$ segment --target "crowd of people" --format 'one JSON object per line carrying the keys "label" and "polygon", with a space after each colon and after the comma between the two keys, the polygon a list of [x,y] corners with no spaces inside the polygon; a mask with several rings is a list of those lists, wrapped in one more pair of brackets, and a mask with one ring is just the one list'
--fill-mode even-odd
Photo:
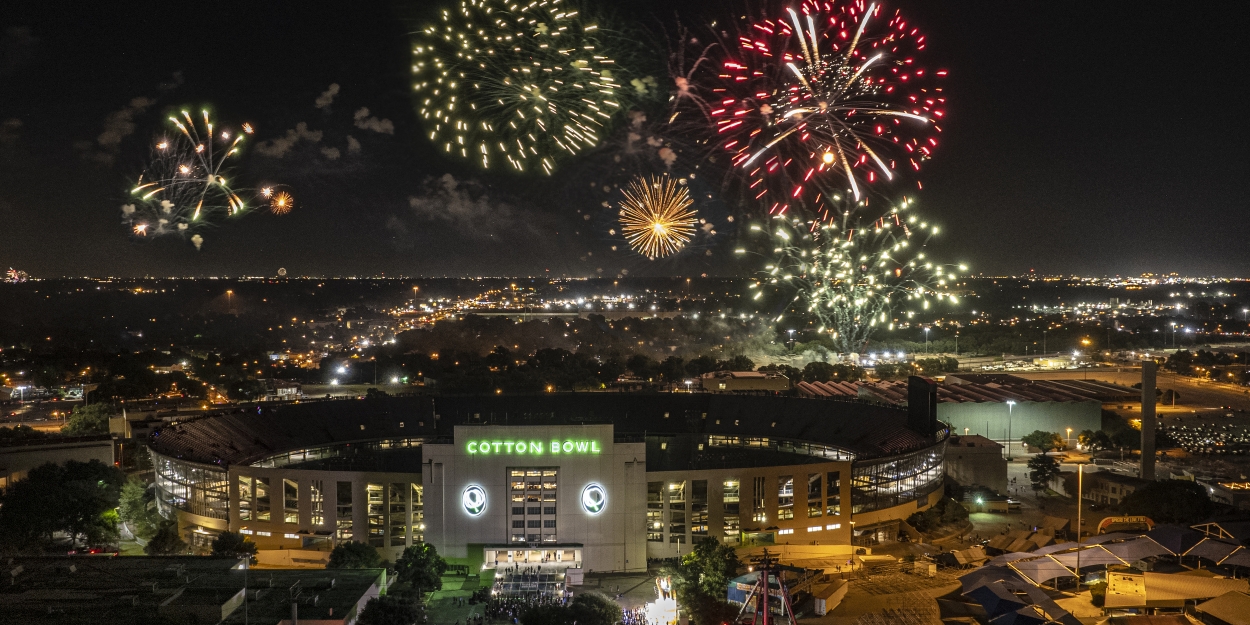
{"label": "crowd of people", "polygon": [[[558,596],[542,595],[508,596],[493,597],[486,601],[484,612],[485,617],[492,621],[503,621],[509,623],[518,623],[521,616],[526,610],[536,606],[547,605],[563,605],[567,600],[567,596],[563,594]],[[481,625],[480,619],[477,623],[471,623],[466,625]]]}
{"label": "crowd of people", "polygon": [[624,609],[622,615],[621,625],[648,625],[648,620],[644,608]]}

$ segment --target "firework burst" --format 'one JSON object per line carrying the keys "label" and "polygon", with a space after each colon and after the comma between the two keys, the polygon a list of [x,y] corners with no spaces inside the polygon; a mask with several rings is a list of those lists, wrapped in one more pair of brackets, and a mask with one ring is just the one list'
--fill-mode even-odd
{"label": "firework burst", "polygon": [[635,179],[623,192],[625,199],[620,203],[622,233],[636,252],[652,259],[668,256],[681,250],[694,236],[696,227],[696,212],[689,208],[693,203],[685,187],[666,177],[652,177],[644,179]]}
{"label": "firework burst", "polygon": [[251,126],[245,123],[241,132],[215,125],[207,111],[202,111],[202,123],[185,110],[180,117],[169,117],[177,132],[171,137],[158,138],[152,149],[152,157],[130,193],[132,201],[122,206],[123,219],[137,236],[155,236],[167,234],[185,234],[225,217],[239,216],[249,209],[244,198],[253,195],[250,191],[235,188],[231,183],[232,167],[237,160],[245,136],[252,132]]}
{"label": "firework burst", "polygon": [[289,213],[294,206],[294,199],[288,192],[279,192],[271,198],[269,203],[270,211],[276,215],[285,215]]}
{"label": "firework burst", "polygon": [[876,330],[891,329],[940,302],[956,303],[956,296],[948,291],[956,277],[956,267],[935,263],[923,252],[928,238],[939,233],[939,227],[910,211],[910,202],[906,201],[876,220],[858,219],[847,209],[838,220],[824,223],[806,222],[796,217],[777,218],[750,226],[752,231],[771,236],[775,260],[765,267],[765,275],[752,286],[754,299],[761,299],[771,289],[793,300],[777,321],[791,314],[811,320],[830,336],[841,353],[859,353]]}
{"label": "firework burst", "polygon": [[420,116],[427,127],[429,138],[445,152],[476,161],[486,170],[499,163],[520,172],[538,169],[551,174],[560,155],[574,155],[598,144],[621,107],[615,60],[607,57],[597,24],[585,20],[579,11],[559,0],[547,0],[512,3],[501,0],[461,0],[456,10],[443,10],[440,21],[417,32],[413,46],[413,69]]}
{"label": "firework burst", "polygon": [[868,185],[916,171],[936,146],[946,98],[937,82],[946,71],[930,71],[919,65],[916,56],[925,49],[925,37],[899,14],[883,15],[880,6],[859,0],[805,1],[773,18],[740,22],[733,36],[726,32],[719,45],[706,47],[704,54],[714,59],[686,78],[711,107],[706,113],[713,125],[715,151],[729,156],[730,179],[738,182],[742,196],[765,206],[771,214],[785,214],[793,207],[811,209],[827,221],[843,195],[859,200],[865,197]]}

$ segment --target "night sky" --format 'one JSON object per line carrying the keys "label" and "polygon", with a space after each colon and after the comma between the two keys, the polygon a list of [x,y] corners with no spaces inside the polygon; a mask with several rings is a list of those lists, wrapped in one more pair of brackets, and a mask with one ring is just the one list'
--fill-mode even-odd
{"label": "night sky", "polygon": [[[617,251],[599,206],[551,191],[569,180],[539,181],[483,172],[440,156],[431,148],[413,111],[408,36],[440,3],[146,2],[109,3],[27,2],[0,13],[0,270],[11,265],[37,276],[272,275],[282,266],[291,275],[608,275],[748,275],[755,264],[731,260],[738,233],[713,210],[719,234],[675,260],[652,262]],[[1250,5],[1243,2],[1153,5],[1122,2],[909,2],[893,2],[930,36],[926,64],[950,70],[943,143],[923,171],[919,207],[946,227],[930,254],[990,274],[1037,272],[1097,275],[1176,271],[1188,275],[1250,276],[1246,183],[1250,181],[1248,86]],[[284,218],[260,213],[207,230],[202,251],[178,237],[136,239],[121,221],[120,206],[167,114],[180,108],[206,106],[223,122],[252,122],[268,150],[251,149],[240,163],[247,177],[289,183],[298,203]],[[617,9],[656,30],[673,21],[673,2],[633,0]],[[702,0],[675,6],[690,23],[719,16],[725,3]]]}

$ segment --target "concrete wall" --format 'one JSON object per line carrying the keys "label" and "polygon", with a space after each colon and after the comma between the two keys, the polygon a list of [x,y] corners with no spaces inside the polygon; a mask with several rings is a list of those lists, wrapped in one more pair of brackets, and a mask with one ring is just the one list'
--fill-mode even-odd
{"label": "concrete wall", "polygon": [[[1080,402],[1019,402],[1009,409],[1009,404],[984,402],[938,403],[938,419],[949,424],[953,435],[971,434],[981,435],[1003,444],[1008,440],[1019,441],[1021,437],[1037,430],[1059,433],[1066,438],[1066,428],[1072,428],[1072,436],[1074,443],[1078,433],[1087,429],[1096,431],[1101,429],[1101,403],[1092,400]],[[1016,444],[1011,453],[1020,453],[1024,450]]]}
{"label": "concrete wall", "polygon": [[948,444],[945,458],[947,475],[963,486],[979,485],[987,487],[1000,494],[1006,494],[1008,485],[1007,464],[1001,446],[966,447]]}
{"label": "concrete wall", "polygon": [[10,483],[24,478],[31,469],[47,463],[63,464],[71,460],[82,462],[97,460],[107,465],[114,465],[114,445],[111,437],[79,437],[55,440],[34,444],[0,448],[0,488],[6,487]]}
{"label": "concrete wall", "polygon": [[[555,545],[582,544],[583,568],[595,571],[640,571],[646,568],[645,520],[646,490],[645,443],[615,444],[612,425],[586,425],[578,426],[455,426],[454,443],[424,446],[425,539],[448,557],[467,558],[470,545],[512,545],[511,513],[510,471],[515,469],[557,468]],[[487,441],[540,442],[542,452],[511,453],[503,447],[484,453],[477,452],[477,445]],[[587,513],[582,504],[583,491],[591,484],[599,484],[606,492],[606,504],[598,514]],[[484,511],[472,515],[461,500],[472,485],[482,489],[487,499]],[[583,450],[551,453],[551,441],[583,441],[596,443]]]}

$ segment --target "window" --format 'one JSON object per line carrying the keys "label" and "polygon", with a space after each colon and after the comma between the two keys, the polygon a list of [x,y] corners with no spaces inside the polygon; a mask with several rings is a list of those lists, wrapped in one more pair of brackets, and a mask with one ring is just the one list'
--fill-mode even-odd
{"label": "window", "polygon": [[825,526],[825,529],[830,530],[836,530],[841,528],[841,524],[839,523],[835,523],[837,524],[829,524]]}
{"label": "window", "polygon": [[667,489],[669,497],[670,509],[685,509],[684,504],[686,500],[686,482],[674,482],[668,484]]}
{"label": "window", "polygon": [[735,478],[731,478],[724,481],[722,485],[723,533],[727,538],[732,537],[737,538],[740,530],[739,504],[740,498],[740,482]]}
{"label": "window", "polygon": [[412,543],[418,543],[423,541],[423,533],[424,527],[423,518],[423,486],[411,482],[410,487],[411,515],[411,521]]}
{"label": "window", "polygon": [[811,533],[812,532],[819,532],[823,530],[822,526],[816,525],[818,526],[810,526],[807,528],[807,532]]}
{"label": "window", "polygon": [[336,537],[341,540],[351,540],[353,536],[353,485],[351,481],[345,482],[336,482]]}
{"label": "window", "polygon": [[793,503],[794,505],[793,476],[786,475],[777,477],[778,495],[778,520],[794,519]]}
{"label": "window", "polygon": [[312,480],[310,486],[310,498],[312,511],[311,518],[311,524],[315,526],[320,526],[325,524],[324,512],[323,481],[319,480]]}
{"label": "window", "polygon": [[692,541],[708,536],[708,484],[706,480],[692,480],[691,485],[691,525]]}
{"label": "window", "polygon": [[531,515],[536,515],[540,514],[540,506],[527,507],[527,513]]}
{"label": "window", "polygon": [[238,483],[239,495],[238,499],[239,503],[239,517],[241,521],[248,521],[252,519],[253,478],[249,476],[238,476]]}
{"label": "window", "polygon": [[841,499],[841,487],[840,472],[836,471],[834,472],[828,472],[826,476],[826,484],[827,504],[826,513],[830,516],[839,516],[841,513],[840,505]]}
{"label": "window", "polygon": [[407,483],[391,483],[388,498],[389,513],[388,517],[390,546],[406,546],[407,530],[409,524],[408,503],[407,499],[408,487]]}
{"label": "window", "polygon": [[780,529],[782,530],[778,530],[778,534],[781,535],[789,535],[794,533],[794,529]]}
{"label": "window", "polygon": [[541,528],[540,520],[526,520],[527,528]]}
{"label": "window", "polygon": [[649,542],[663,542],[663,502],[664,486],[663,482],[647,482],[647,522],[646,529]]}
{"label": "window", "polygon": [[284,523],[295,524],[299,524],[298,484],[295,480],[283,479]]}
{"label": "window", "polygon": [[247,529],[241,529],[238,533],[245,535],[252,535],[254,534],[253,530]]}
{"label": "window", "polygon": [[380,547],[384,546],[384,511],[385,507],[384,496],[384,489],[381,484],[366,484],[367,508],[368,542],[369,546]]}
{"label": "window", "polygon": [[272,535],[271,532],[267,531],[257,531],[255,535],[265,537],[269,537]]}
{"label": "window", "polygon": [[670,543],[686,543],[686,514],[684,510],[670,510],[669,537]]}
{"label": "window", "polygon": [[765,510],[765,491],[766,477],[755,477],[753,480],[753,500],[752,511],[757,512]]}
{"label": "window", "polygon": [[556,506],[543,506],[543,515],[552,515],[556,514]]}
{"label": "window", "polygon": [[653,542],[663,542],[663,511],[655,509],[647,509],[647,540]]}
{"label": "window", "polygon": [[301,537],[297,534],[291,533],[284,533],[284,538],[289,539],[298,539]]}
{"label": "window", "polygon": [[256,520],[267,522],[271,520],[270,499],[270,478],[256,478],[255,482],[256,512]]}
{"label": "window", "polygon": [[821,474],[817,473],[807,475],[807,514],[808,518],[821,517],[824,509],[824,497],[821,486]]}
{"label": "window", "polygon": [[556,520],[552,519],[542,520],[543,528],[556,528]]}
{"label": "window", "polygon": [[525,506],[512,506],[512,515],[524,515],[525,511]]}
{"label": "window", "polygon": [[512,520],[512,528],[517,529],[523,529],[525,526],[525,520]]}
{"label": "window", "polygon": [[753,512],[752,517],[752,522],[767,522],[767,516],[766,512],[760,511],[756,511],[758,512]]}
{"label": "window", "polygon": [[896,506],[920,500],[942,487],[943,473],[942,457],[934,446],[904,455],[864,462],[855,466],[851,475],[852,505],[851,514],[858,514]]}

